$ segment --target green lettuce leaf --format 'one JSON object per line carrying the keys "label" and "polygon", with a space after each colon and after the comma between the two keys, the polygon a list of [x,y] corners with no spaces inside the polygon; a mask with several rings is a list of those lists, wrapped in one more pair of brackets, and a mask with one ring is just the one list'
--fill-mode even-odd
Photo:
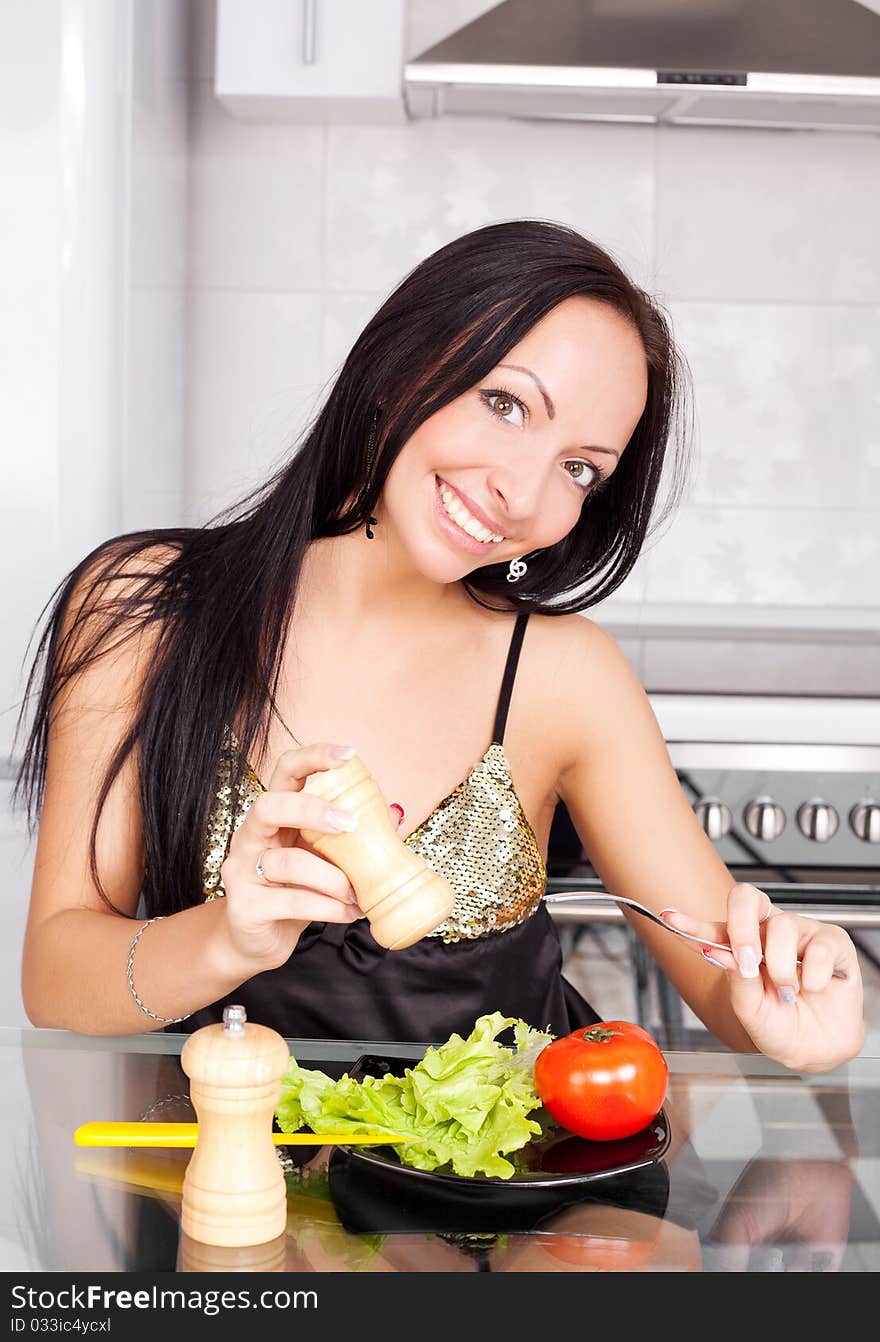
{"label": "green lettuce leaf", "polygon": [[332,1079],[320,1071],[303,1069],[296,1066],[296,1084],[286,1087],[282,1084],[281,1098],[275,1113],[282,1131],[295,1132],[301,1127],[308,1124],[306,1114],[320,1108],[321,1096],[334,1084]]}
{"label": "green lettuce leaf", "polygon": [[[403,1076],[366,1077],[360,1083],[346,1074],[336,1081],[319,1072],[301,1068],[293,1056],[284,1077],[276,1114],[281,1130],[291,1132],[306,1127],[317,1133],[379,1131],[417,1136],[419,1143],[397,1143],[393,1148],[402,1163],[425,1170],[448,1168],[459,1175],[510,1178],[516,1167],[504,1156],[519,1150],[541,1131],[541,1124],[528,1116],[542,1104],[534,1088],[533,1071],[536,1055],[554,1036],[534,1029],[525,1022],[496,1012],[479,1018],[467,1040],[455,1033],[442,1046],[430,1047],[416,1067],[404,1069]],[[512,1026],[515,1039],[512,1048],[501,1044],[496,1037]]]}

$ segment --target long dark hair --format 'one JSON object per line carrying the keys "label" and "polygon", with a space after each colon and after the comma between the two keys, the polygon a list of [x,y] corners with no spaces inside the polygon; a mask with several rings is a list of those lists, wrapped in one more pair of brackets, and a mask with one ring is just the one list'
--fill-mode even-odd
{"label": "long dark hair", "polygon": [[31,834],[43,802],[50,714],[64,685],[94,659],[154,626],[155,646],[133,707],[130,729],[112,757],[97,800],[90,842],[91,873],[106,904],[118,912],[102,887],[96,861],[96,828],[109,791],[130,752],[137,747],[146,871],[142,894],[146,916],[171,913],[200,902],[203,837],[226,728],[235,724],[242,748],[231,782],[236,788],[255,743],[266,750],[288,628],[305,551],[315,538],[349,533],[366,524],[397,454],[423,421],[479,382],[535,324],[565,299],[579,294],[605,303],[628,320],[641,338],[648,364],[648,402],[608,487],[588,499],[574,529],[557,545],[527,557],[528,575],[513,588],[506,580],[506,563],[477,568],[462,581],[471,599],[489,609],[525,609],[550,615],[582,611],[609,596],[629,574],[650,530],[666,517],[680,497],[690,436],[681,413],[687,368],[660,307],[597,245],[558,223],[527,220],[494,224],[469,233],[430,255],[398,285],[361,332],[294,455],[263,485],[201,527],[133,532],[103,542],[61,581],[40,616],[55,600],[27,681],[15,739],[44,659],[35,714],[12,799],[26,794]]}

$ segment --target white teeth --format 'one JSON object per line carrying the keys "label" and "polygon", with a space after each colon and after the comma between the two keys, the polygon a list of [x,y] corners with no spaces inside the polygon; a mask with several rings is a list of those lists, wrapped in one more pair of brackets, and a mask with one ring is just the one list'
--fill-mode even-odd
{"label": "white teeth", "polygon": [[449,487],[441,483],[439,490],[445,511],[460,527],[475,539],[483,543],[498,543],[504,539],[503,535],[491,532],[484,526],[468,511],[459,498]]}

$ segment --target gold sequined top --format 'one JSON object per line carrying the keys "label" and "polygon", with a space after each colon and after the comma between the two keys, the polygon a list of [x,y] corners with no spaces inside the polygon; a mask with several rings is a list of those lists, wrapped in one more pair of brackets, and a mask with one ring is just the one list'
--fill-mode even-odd
{"label": "gold sequined top", "polygon": [[[450,916],[428,936],[451,942],[476,939],[499,933],[526,921],[540,905],[548,877],[539,844],[515,791],[502,741],[515,669],[527,617],[520,615],[511,643],[492,742],[464,779],[403,842],[450,882],[457,896]],[[224,894],[220,873],[233,834],[241,823],[254,799],[266,789],[249,765],[234,796],[231,781],[240,746],[234,734],[228,729],[219,765],[214,798],[206,833],[203,864],[203,893],[207,900]]]}

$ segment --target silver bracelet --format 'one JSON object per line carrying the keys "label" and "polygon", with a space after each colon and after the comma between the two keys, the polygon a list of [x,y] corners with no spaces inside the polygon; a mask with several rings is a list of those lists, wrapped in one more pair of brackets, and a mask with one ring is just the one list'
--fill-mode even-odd
{"label": "silver bracelet", "polygon": [[142,1001],[135,988],[133,978],[133,964],[135,951],[138,940],[145,930],[153,923],[161,919],[165,915],[158,915],[145,922],[133,937],[131,941],[127,964],[127,978],[130,994],[142,1012],[153,1020],[164,1024],[180,1022],[188,1018],[192,1013],[174,1018],[165,1018],[154,1013]]}

